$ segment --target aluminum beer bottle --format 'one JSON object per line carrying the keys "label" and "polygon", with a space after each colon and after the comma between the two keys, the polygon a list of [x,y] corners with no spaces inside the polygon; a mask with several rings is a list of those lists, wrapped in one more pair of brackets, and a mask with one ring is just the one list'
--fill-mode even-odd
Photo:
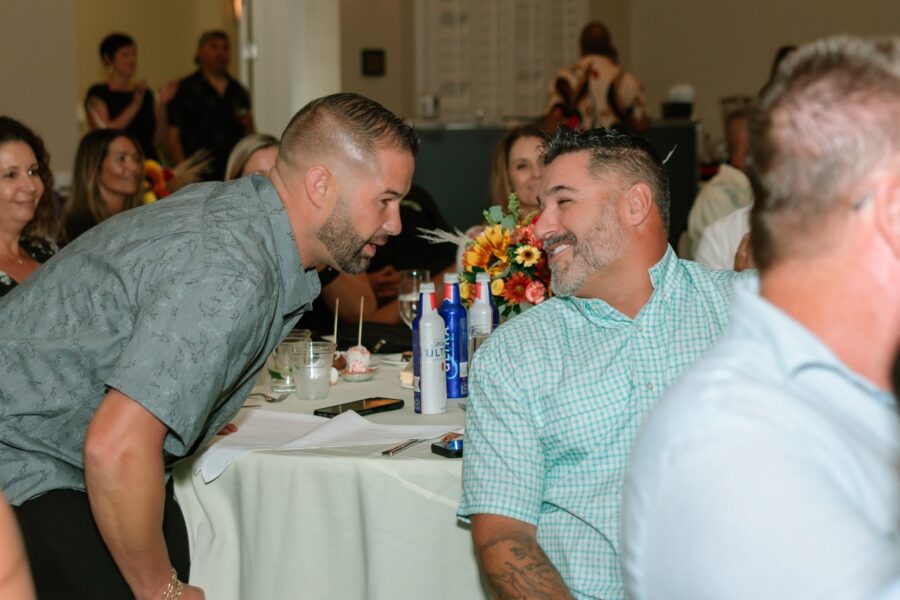
{"label": "aluminum beer bottle", "polygon": [[468,312],[468,323],[470,331],[481,332],[490,332],[499,324],[499,312],[493,300],[490,288],[490,275],[485,272],[476,273],[475,297],[473,302],[470,306]]}
{"label": "aluminum beer bottle", "polygon": [[437,310],[433,283],[422,283],[420,287],[420,294],[417,315],[414,321],[414,360],[418,359],[418,374],[415,373],[415,362],[414,365],[414,408],[416,413],[425,414],[438,414],[446,412],[445,345],[445,329],[444,322]]}
{"label": "aluminum beer bottle", "polygon": [[446,334],[446,344],[445,351],[447,398],[467,398],[468,386],[468,336],[467,313],[461,302],[458,275],[454,273],[447,273],[444,279],[444,297],[438,312],[444,321]]}

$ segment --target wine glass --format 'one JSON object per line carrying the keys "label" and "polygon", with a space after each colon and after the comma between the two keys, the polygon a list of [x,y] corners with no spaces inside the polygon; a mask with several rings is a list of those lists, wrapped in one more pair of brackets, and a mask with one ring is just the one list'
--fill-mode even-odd
{"label": "wine glass", "polygon": [[399,314],[401,319],[408,327],[412,328],[412,323],[416,315],[417,309],[420,283],[431,281],[430,271],[426,269],[417,268],[417,269],[400,270],[399,274],[398,293],[399,307]]}

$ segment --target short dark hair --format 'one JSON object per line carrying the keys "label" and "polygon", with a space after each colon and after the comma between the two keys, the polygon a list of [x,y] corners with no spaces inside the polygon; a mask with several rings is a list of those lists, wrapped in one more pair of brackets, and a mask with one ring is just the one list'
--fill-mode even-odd
{"label": "short dark hair", "polygon": [[610,57],[614,60],[618,60],[618,54],[611,41],[611,35],[607,27],[602,23],[598,21],[593,21],[584,27],[580,36],[580,48],[583,55],[602,55]]}
{"label": "short dark hair", "polygon": [[788,55],[781,64],[773,82],[764,92],[750,121],[750,174],[755,200],[751,215],[751,244],[756,265],[762,272],[783,258],[820,252],[823,227],[853,205],[871,173],[900,152],[900,38],[868,39],[845,37],[831,37],[807,45]]}
{"label": "short dark hair", "polygon": [[137,45],[131,36],[123,33],[115,32],[106,36],[102,41],[99,48],[100,57],[104,60],[112,60],[120,49],[126,47],[133,47]]}
{"label": "short dark hair", "polygon": [[28,145],[33,152],[38,163],[39,175],[44,187],[44,191],[36,207],[34,217],[23,230],[24,234],[48,239],[55,242],[59,240],[59,228],[55,218],[54,178],[50,166],[50,157],[41,138],[28,127],[19,121],[7,116],[0,116],[0,145],[12,142],[22,142]]}
{"label": "short dark hair", "polygon": [[670,208],[669,185],[668,177],[663,164],[656,152],[646,139],[631,133],[615,129],[599,128],[583,131],[560,127],[555,134],[544,142],[543,164],[548,165],[561,155],[587,151],[590,155],[589,169],[592,177],[598,177],[603,174],[614,173],[623,178],[631,185],[638,182],[646,183],[651,189],[656,204],[664,225],[668,228]]}
{"label": "short dark hair", "polygon": [[203,32],[199,38],[197,47],[198,49],[204,45],[208,41],[214,39],[218,39],[226,41],[230,44],[230,39],[227,33],[223,30],[216,29]]}
{"label": "short dark hair", "polygon": [[282,135],[279,147],[279,158],[291,165],[296,164],[296,153],[313,155],[334,152],[339,143],[347,143],[362,153],[373,156],[377,145],[398,148],[416,155],[420,141],[415,128],[375,101],[355,93],[337,93],[311,101],[297,112],[291,120]]}

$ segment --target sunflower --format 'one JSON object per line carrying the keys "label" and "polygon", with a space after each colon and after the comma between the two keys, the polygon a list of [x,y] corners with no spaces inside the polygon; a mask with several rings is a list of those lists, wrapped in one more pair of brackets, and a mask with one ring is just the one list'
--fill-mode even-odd
{"label": "sunflower", "polygon": [[541,251],[537,248],[529,244],[525,244],[516,249],[515,254],[515,261],[526,268],[534,265],[541,259]]}
{"label": "sunflower", "polygon": [[482,234],[476,238],[476,245],[482,246],[503,263],[508,263],[508,248],[511,242],[511,236],[509,230],[504,228],[500,224],[485,228]]}
{"label": "sunflower", "polygon": [[477,267],[483,270],[486,270],[492,255],[488,249],[476,242],[470,246],[465,250],[463,259],[466,269],[471,271],[473,267]]}

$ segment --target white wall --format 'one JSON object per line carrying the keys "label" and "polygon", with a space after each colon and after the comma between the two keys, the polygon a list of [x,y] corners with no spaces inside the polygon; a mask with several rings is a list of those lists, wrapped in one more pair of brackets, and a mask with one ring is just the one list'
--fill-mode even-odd
{"label": "white wall", "polygon": [[0,80],[4,82],[0,94],[0,113],[20,120],[37,132],[43,139],[51,156],[51,167],[60,183],[65,183],[69,178],[78,139],[77,121],[75,35],[75,8],[73,0],[3,0],[2,7],[3,33],[0,37]]}
{"label": "white wall", "polygon": [[644,83],[652,114],[659,116],[661,103],[672,84],[690,82],[696,89],[695,115],[714,139],[722,137],[719,98],[737,93],[754,95],[767,80],[772,59],[777,48],[785,44],[801,44],[830,34],[845,33],[863,35],[896,33],[900,20],[900,0],[757,0],[750,2],[739,0],[630,0],[628,66]]}
{"label": "white wall", "polygon": [[[356,92],[376,100],[390,110],[401,116],[412,117],[414,109],[414,75],[413,0],[340,0],[341,58],[341,85],[343,91]],[[378,77],[363,76],[361,70],[361,49],[384,49],[386,53],[386,75]]]}
{"label": "white wall", "polygon": [[341,38],[339,4],[331,0],[260,0],[252,3],[252,35],[259,51],[253,66],[254,72],[252,90],[255,120],[258,131],[279,136],[295,112],[312,99],[341,90]]}

